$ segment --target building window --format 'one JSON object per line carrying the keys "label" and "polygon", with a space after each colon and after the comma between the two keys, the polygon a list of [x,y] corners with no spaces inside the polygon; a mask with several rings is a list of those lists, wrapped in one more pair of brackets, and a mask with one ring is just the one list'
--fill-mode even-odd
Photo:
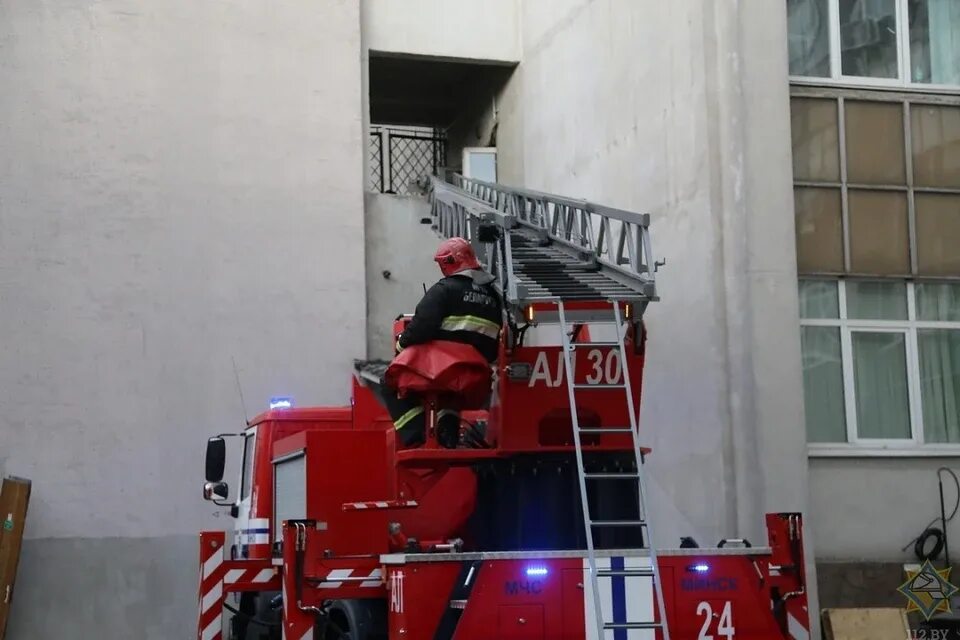
{"label": "building window", "polygon": [[791,108],[798,268],[802,275],[857,275],[895,277],[960,277],[960,192],[960,96],[925,97],[885,92],[794,87]]}
{"label": "building window", "polygon": [[956,26],[960,21],[960,3],[955,0],[787,0],[789,40],[789,70],[794,79],[813,78],[847,84],[946,87],[960,85],[960,33]]}
{"label": "building window", "polygon": [[808,438],[812,448],[851,448],[900,449],[934,445],[960,445],[960,283],[853,279],[801,279],[799,289],[804,389]]}

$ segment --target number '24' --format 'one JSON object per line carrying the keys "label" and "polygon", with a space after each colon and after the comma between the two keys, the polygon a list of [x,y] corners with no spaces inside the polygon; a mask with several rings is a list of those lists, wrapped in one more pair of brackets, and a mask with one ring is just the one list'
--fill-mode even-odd
{"label": "number '24'", "polygon": [[715,635],[710,633],[711,623],[715,616],[710,602],[702,601],[697,605],[697,616],[703,616],[704,618],[697,640],[715,640],[717,636],[729,640],[735,637],[735,629],[732,622],[731,601],[725,601],[716,626]]}

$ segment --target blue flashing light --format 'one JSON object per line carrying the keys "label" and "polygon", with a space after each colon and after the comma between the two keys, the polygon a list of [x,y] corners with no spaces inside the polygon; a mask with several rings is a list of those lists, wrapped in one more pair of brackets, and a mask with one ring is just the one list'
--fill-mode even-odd
{"label": "blue flashing light", "polygon": [[548,569],[544,566],[531,566],[526,568],[525,572],[528,577],[535,577],[546,576],[548,573]]}
{"label": "blue flashing light", "polygon": [[277,409],[289,409],[293,407],[293,399],[289,397],[275,397],[270,399],[269,406],[270,410]]}
{"label": "blue flashing light", "polygon": [[695,572],[700,573],[704,573],[709,571],[709,565],[702,563],[696,564],[692,567]]}

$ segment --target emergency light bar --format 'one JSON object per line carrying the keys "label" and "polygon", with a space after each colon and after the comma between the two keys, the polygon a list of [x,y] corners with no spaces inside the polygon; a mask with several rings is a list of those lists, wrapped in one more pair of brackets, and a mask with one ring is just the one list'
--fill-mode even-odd
{"label": "emergency light bar", "polygon": [[293,399],[289,397],[275,397],[270,399],[269,406],[270,410],[279,409],[289,409],[293,407]]}

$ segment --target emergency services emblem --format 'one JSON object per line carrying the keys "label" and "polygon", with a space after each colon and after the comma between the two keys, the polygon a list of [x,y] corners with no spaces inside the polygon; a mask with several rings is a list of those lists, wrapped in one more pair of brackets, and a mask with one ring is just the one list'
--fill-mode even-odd
{"label": "emergency services emblem", "polygon": [[936,570],[928,559],[917,571],[907,571],[908,579],[897,590],[908,599],[907,612],[918,611],[927,621],[937,611],[950,613],[949,598],[960,590],[948,580],[952,568]]}

